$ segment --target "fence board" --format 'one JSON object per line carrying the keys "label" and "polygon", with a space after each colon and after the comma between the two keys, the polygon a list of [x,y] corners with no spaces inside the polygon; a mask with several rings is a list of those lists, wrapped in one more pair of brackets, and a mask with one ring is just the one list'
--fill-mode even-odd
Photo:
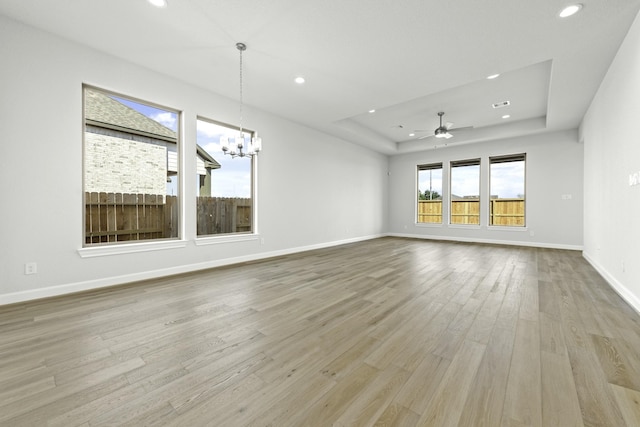
{"label": "fence board", "polygon": [[[137,209],[129,208],[125,208],[125,206],[137,206],[138,195],[134,194],[123,194],[122,204],[123,202],[122,211],[122,230],[139,230],[139,225],[137,220],[138,214]],[[137,235],[128,234],[130,235],[124,235],[121,240],[127,241],[128,240],[139,240]]]}
{"label": "fence board", "polygon": [[164,235],[173,236],[178,236],[178,228],[177,230],[179,216],[178,215],[178,206],[177,201],[179,200],[175,197],[166,197],[166,202],[164,220]]}

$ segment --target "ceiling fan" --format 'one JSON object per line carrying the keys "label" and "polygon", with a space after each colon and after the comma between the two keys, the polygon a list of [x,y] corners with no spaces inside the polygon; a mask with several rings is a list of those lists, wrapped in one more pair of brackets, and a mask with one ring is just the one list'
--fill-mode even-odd
{"label": "ceiling fan", "polygon": [[[470,128],[472,126],[460,128],[452,128],[453,124],[454,123],[448,122],[443,126],[442,119],[444,112],[438,112],[440,123],[438,128],[436,128],[433,135],[425,135],[418,138],[419,139],[423,139],[434,136],[434,137],[448,139],[454,136],[448,131],[452,131]],[[416,130],[416,132],[424,132],[424,130]]]}

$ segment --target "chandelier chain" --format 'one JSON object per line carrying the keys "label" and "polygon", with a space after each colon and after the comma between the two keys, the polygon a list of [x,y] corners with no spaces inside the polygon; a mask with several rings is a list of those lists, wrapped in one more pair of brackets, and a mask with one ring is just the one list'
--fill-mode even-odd
{"label": "chandelier chain", "polygon": [[240,56],[239,64],[240,64],[239,76],[240,90],[240,135],[244,134],[243,133],[242,121],[243,119],[243,52],[244,48],[239,48]]}

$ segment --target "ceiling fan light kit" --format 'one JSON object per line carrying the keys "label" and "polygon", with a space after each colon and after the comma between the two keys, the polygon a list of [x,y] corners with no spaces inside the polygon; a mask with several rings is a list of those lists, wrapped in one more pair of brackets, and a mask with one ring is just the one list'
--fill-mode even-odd
{"label": "ceiling fan light kit", "polygon": [[446,113],[442,112],[438,112],[440,123],[439,127],[435,130],[434,134],[436,138],[444,138],[448,139],[454,136],[450,134],[447,126],[443,126],[442,123],[442,116]]}
{"label": "ceiling fan light kit", "polygon": [[435,137],[438,138],[445,138],[447,139],[452,137],[452,135],[448,133],[449,132],[444,129],[439,128],[435,130]]}

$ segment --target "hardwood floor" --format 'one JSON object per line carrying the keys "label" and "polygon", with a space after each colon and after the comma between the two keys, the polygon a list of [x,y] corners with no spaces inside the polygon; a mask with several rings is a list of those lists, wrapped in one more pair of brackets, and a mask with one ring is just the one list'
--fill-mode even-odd
{"label": "hardwood floor", "polygon": [[0,426],[172,425],[177,426],[636,426],[640,424],[640,317],[611,290],[578,252],[558,250],[385,238],[58,298],[0,307]]}

